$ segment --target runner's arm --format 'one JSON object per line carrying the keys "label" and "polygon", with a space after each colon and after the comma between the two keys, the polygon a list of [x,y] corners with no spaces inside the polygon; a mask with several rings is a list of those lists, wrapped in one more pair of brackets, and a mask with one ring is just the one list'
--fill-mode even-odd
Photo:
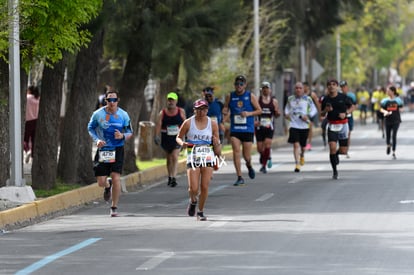
{"label": "runner's arm", "polygon": [[185,136],[189,129],[190,125],[190,118],[185,120],[184,121],[180,127],[178,133],[176,137],[176,141],[180,146],[185,147],[189,144],[186,142],[185,141]]}

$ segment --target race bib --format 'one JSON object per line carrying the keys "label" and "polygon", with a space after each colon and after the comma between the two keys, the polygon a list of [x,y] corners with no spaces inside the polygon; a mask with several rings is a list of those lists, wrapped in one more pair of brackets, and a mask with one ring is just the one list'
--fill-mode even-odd
{"label": "race bib", "polygon": [[116,154],[115,150],[112,150],[108,151],[99,151],[99,162],[104,163],[114,163],[116,159]]}
{"label": "race bib", "polygon": [[330,124],[329,127],[330,130],[336,132],[337,132],[341,131],[344,125],[345,124]]}
{"label": "race bib", "polygon": [[195,145],[194,147],[188,148],[187,149],[187,163],[191,163],[194,165],[192,166],[201,167],[206,167],[207,163],[211,164],[213,161],[215,156],[214,153],[213,147],[210,145]]}
{"label": "race bib", "polygon": [[247,120],[247,118],[245,117],[239,116],[241,115],[235,115],[234,118],[234,123],[237,124],[246,124]]}
{"label": "race bib", "polygon": [[176,136],[178,134],[179,126],[177,125],[169,125],[171,126],[167,126],[167,135],[172,136]]}
{"label": "race bib", "polygon": [[260,118],[260,125],[264,127],[270,127],[271,125],[271,118]]}

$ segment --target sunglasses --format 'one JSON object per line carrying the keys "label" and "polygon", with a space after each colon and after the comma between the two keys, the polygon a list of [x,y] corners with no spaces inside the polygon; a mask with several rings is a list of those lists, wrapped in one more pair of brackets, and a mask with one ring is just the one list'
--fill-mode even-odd
{"label": "sunglasses", "polygon": [[244,82],[235,82],[234,85],[237,86],[244,86]]}
{"label": "sunglasses", "polygon": [[109,102],[113,103],[118,102],[118,98],[106,98],[106,101]]}

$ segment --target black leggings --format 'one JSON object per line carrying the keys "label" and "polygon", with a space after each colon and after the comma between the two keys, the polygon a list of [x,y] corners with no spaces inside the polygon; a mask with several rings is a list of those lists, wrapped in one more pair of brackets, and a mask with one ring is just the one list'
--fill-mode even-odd
{"label": "black leggings", "polygon": [[397,138],[397,134],[400,123],[396,123],[394,124],[387,124],[385,125],[386,133],[386,144],[389,145],[391,144],[390,140],[391,138],[391,132],[392,130],[392,151],[395,151],[397,142],[396,140]]}

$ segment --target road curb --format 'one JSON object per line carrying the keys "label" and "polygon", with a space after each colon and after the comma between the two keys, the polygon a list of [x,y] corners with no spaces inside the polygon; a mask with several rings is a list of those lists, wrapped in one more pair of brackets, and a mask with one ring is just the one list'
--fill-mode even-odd
{"label": "road curb", "polygon": [[[0,211],[0,229],[8,230],[25,226],[44,220],[48,217],[65,210],[77,208],[91,203],[97,200],[102,200],[102,195],[103,189],[96,183],[63,193],[22,205],[16,208]],[[137,172],[122,177],[121,181],[123,185],[123,189],[130,190],[135,190],[140,186],[149,185],[168,177],[166,166],[161,164],[160,166]],[[287,136],[274,137],[272,147],[276,148],[287,144]],[[178,168],[178,173],[183,174],[186,170],[186,159],[179,161]],[[232,160],[232,151],[223,154],[226,159]],[[314,129],[313,136],[321,132]]]}

